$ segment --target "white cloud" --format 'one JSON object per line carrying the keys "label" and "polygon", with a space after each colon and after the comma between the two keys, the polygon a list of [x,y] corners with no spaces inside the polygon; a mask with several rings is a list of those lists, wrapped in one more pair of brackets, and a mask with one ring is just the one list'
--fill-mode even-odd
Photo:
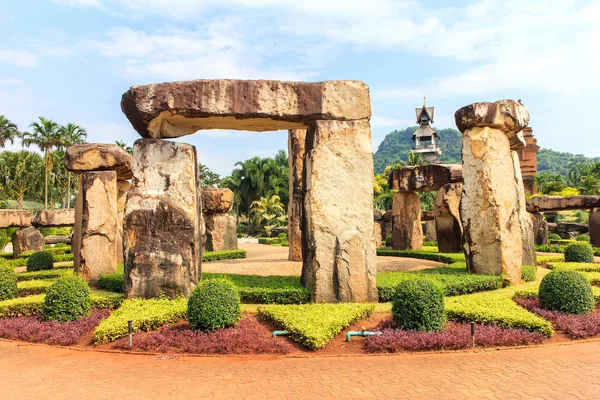
{"label": "white cloud", "polygon": [[18,85],[22,85],[25,83],[20,79],[12,78],[8,78],[4,79],[0,78],[0,85],[2,85],[9,86],[7,85],[13,86]]}
{"label": "white cloud", "polygon": [[76,7],[80,8],[91,7],[100,7],[101,5],[101,1],[99,0],[51,0],[53,3],[70,7]]}
{"label": "white cloud", "polygon": [[28,68],[32,68],[37,66],[38,62],[36,55],[28,51],[24,50],[4,49],[0,49],[0,63],[12,64],[16,66]]}

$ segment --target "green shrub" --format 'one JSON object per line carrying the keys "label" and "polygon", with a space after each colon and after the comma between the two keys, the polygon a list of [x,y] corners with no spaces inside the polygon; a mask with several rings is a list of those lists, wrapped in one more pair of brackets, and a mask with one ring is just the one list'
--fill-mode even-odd
{"label": "green shrub", "polygon": [[556,256],[538,256],[536,257],[536,261],[537,265],[550,264],[548,263],[559,262],[564,262],[564,255],[560,255]]}
{"label": "green shrub", "polygon": [[278,236],[278,237],[275,238],[261,237],[258,238],[258,242],[259,244],[272,245],[280,245],[285,242],[286,242],[286,238],[282,238]]}
{"label": "green shrub", "polygon": [[283,239],[287,239],[287,233],[283,232],[282,232],[278,234],[277,237],[278,238]]}
{"label": "green shrub", "polygon": [[585,234],[582,234],[576,237],[576,241],[588,242],[589,244],[590,240],[591,240],[589,235]]}
{"label": "green shrub", "polygon": [[51,280],[36,280],[22,281],[17,284],[19,293],[19,296],[25,296],[36,295],[41,293],[45,293],[50,286],[55,282],[55,278]]}
{"label": "green shrub", "polygon": [[435,251],[411,250],[396,250],[384,248],[377,248],[377,256],[387,256],[404,257],[422,259],[441,262],[447,264],[451,264],[459,262],[466,263],[465,257],[463,253],[438,253],[436,248]]}
{"label": "green shrub", "polygon": [[202,257],[202,261],[206,262],[222,260],[235,259],[241,259],[246,258],[246,251],[242,249],[235,249],[233,250],[228,250],[214,251],[210,252],[208,251],[203,253]]}
{"label": "green shrub", "polygon": [[207,331],[223,328],[235,325],[240,320],[240,295],[233,283],[224,279],[215,279],[213,280],[203,280],[193,291],[188,300],[187,318],[192,329]]}
{"label": "green shrub", "polygon": [[73,321],[88,314],[91,308],[90,293],[90,289],[88,285],[81,277],[75,276],[71,277],[64,277],[60,278],[47,288],[44,303],[43,313],[46,319],[50,320],[67,321]]}
{"label": "green shrub", "polygon": [[584,276],[576,271],[562,270],[551,271],[543,278],[540,285],[538,298],[541,307],[550,310],[571,314],[584,314],[593,311],[594,307],[594,298],[589,280]]}
{"label": "green shrub", "polygon": [[551,245],[545,244],[547,245],[536,245],[534,249],[538,252],[559,253],[564,253],[564,247],[562,246],[555,245]]}
{"label": "green shrub", "polygon": [[258,307],[259,316],[272,321],[289,332],[293,340],[311,349],[317,349],[323,347],[328,343],[342,330],[354,322],[367,317],[373,313],[376,305],[360,303],[342,303],[340,304],[315,304],[293,305],[271,305]]}
{"label": "green shrub", "polygon": [[429,241],[424,241],[423,244],[424,247],[438,247],[438,243],[435,241],[427,242]]}
{"label": "green shrub", "polygon": [[591,245],[587,243],[574,243],[567,246],[564,253],[566,262],[594,263],[594,253]]}
{"label": "green shrub", "polygon": [[117,293],[124,293],[124,273],[118,273],[112,274],[100,275],[98,281],[98,287],[99,289]]}
{"label": "green shrub", "polygon": [[568,245],[572,243],[576,243],[577,241],[573,239],[561,239],[559,240],[549,240],[549,243],[552,245],[557,245],[564,246]]}
{"label": "green shrub", "polygon": [[73,272],[72,268],[57,268],[57,269],[29,272],[21,273],[17,273],[17,282],[32,280],[48,279],[52,279],[59,278],[65,276],[72,276]]}
{"label": "green shrub", "polygon": [[5,267],[0,267],[0,301],[14,298],[18,293],[17,282],[17,278],[14,269]]}
{"label": "green shrub", "polygon": [[230,281],[238,288],[242,302],[253,304],[299,304],[309,302],[310,296],[308,289],[301,287],[299,276],[262,276],[250,275],[228,274],[218,274],[204,273],[202,278],[206,280],[217,279],[226,279]]}
{"label": "green shrub", "polygon": [[567,262],[566,262],[547,262],[547,268],[552,270],[556,269],[571,270],[583,272],[600,272],[600,264],[592,263]]}
{"label": "green shrub", "polygon": [[128,321],[132,320],[133,332],[155,330],[163,326],[175,324],[185,319],[187,307],[187,300],[183,298],[171,299],[146,299],[134,298],[123,301],[120,308],[115,311],[107,318],[102,320],[94,332],[95,343],[100,344],[104,344],[128,335]]}
{"label": "green shrub", "polygon": [[522,280],[526,282],[536,281],[537,270],[537,266],[528,265],[524,265],[522,268]]}
{"label": "green shrub", "polygon": [[549,241],[552,240],[562,240],[562,238],[557,234],[553,233],[548,235],[548,239]]}
{"label": "green shrub", "polygon": [[39,251],[34,253],[27,259],[26,264],[27,272],[31,272],[45,270],[52,270],[54,261],[52,254],[46,251]]}
{"label": "green shrub", "polygon": [[388,234],[385,239],[385,246],[391,248],[392,244],[392,234]]}
{"label": "green shrub", "polygon": [[400,328],[422,331],[438,331],[442,329],[446,320],[444,309],[444,295],[442,289],[437,285],[427,281],[418,279],[412,279],[400,283],[396,288],[392,302],[392,313],[395,325]]}

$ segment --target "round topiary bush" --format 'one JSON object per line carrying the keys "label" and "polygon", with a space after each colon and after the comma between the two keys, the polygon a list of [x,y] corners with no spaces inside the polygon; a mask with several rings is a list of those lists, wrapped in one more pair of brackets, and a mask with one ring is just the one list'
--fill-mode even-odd
{"label": "round topiary bush", "polygon": [[559,269],[551,272],[543,278],[540,285],[538,298],[541,307],[550,310],[571,314],[585,314],[593,311],[595,302],[591,286],[589,280],[583,275],[576,271]]}
{"label": "round topiary bush", "polygon": [[17,278],[13,268],[7,267],[0,267],[0,301],[11,299],[16,297],[18,293]]}
{"label": "round topiary bush", "polygon": [[579,241],[584,242],[588,242],[589,244],[590,240],[591,240],[589,235],[585,234],[580,234],[582,235],[577,236],[576,240]]}
{"label": "round topiary bush", "polygon": [[80,277],[74,276],[60,278],[47,288],[43,309],[43,313],[46,319],[50,320],[65,321],[73,321],[88,314],[91,308],[90,295],[90,289],[87,283]]}
{"label": "round topiary bush", "polygon": [[565,254],[565,262],[594,263],[594,253],[593,249],[591,245],[587,243],[582,242],[580,243],[573,243],[566,246],[564,256]]}
{"label": "round topiary bush", "polygon": [[442,329],[446,321],[446,317],[444,309],[444,294],[442,289],[437,285],[427,281],[418,279],[412,279],[400,283],[396,287],[392,301],[393,302],[392,313],[395,325],[400,328],[424,331],[438,331]]}
{"label": "round topiary bush", "polygon": [[26,269],[28,272],[44,270],[49,270],[53,268],[53,257],[51,253],[47,251],[39,251],[32,254],[28,259],[26,265]]}
{"label": "round topiary bush", "polygon": [[213,330],[227,327],[235,325],[240,320],[240,296],[238,290],[230,281],[222,279],[203,280],[191,294],[188,300],[187,318],[192,329],[205,330]]}
{"label": "round topiary bush", "polygon": [[557,234],[553,233],[548,235],[548,239],[549,241],[556,240],[562,240],[562,238]]}

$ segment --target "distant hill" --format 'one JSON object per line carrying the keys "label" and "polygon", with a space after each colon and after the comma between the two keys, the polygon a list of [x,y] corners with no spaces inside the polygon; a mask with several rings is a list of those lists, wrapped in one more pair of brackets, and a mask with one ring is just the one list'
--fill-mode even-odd
{"label": "distant hill", "polygon": [[[412,146],[411,136],[418,127],[415,126],[406,128],[402,130],[394,130],[387,135],[379,146],[374,155],[375,174],[382,173],[385,167],[401,160],[406,160]],[[586,161],[591,162],[600,162],[600,157],[591,158],[580,154],[576,155],[569,153],[556,151],[548,149],[541,149],[538,153],[537,157],[538,165],[538,171],[550,171],[557,172],[564,176],[568,173],[569,164],[572,162]],[[440,138],[440,143],[443,153],[440,157],[443,163],[461,163],[461,146],[462,144],[460,132],[455,129],[449,128],[438,130]]]}

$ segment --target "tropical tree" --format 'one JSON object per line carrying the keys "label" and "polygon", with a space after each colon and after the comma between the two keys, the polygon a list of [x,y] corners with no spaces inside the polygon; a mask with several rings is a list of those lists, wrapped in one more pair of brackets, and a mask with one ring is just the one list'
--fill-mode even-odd
{"label": "tropical tree", "polygon": [[[61,126],[59,130],[63,140],[64,141],[62,145],[66,148],[73,145],[85,143],[87,138],[87,133],[85,129],[76,124],[72,123],[68,123],[68,124]],[[66,208],[70,208],[71,200],[71,172],[67,171],[67,181],[66,188],[67,186]],[[60,164],[63,165],[62,161]]]}
{"label": "tropical tree", "polygon": [[214,173],[209,167],[199,162],[198,164],[200,179],[201,183],[203,187],[209,187],[213,186],[217,187],[220,185],[221,181],[219,174]]}
{"label": "tropical tree", "polygon": [[262,197],[252,203],[250,214],[251,220],[255,229],[259,230],[263,228],[268,232],[270,227],[282,225],[287,222],[287,218],[285,215],[284,207],[281,202],[279,196],[274,195],[269,197]]}
{"label": "tropical tree", "polygon": [[5,151],[0,154],[0,186],[9,197],[16,199],[17,203],[16,208],[23,208],[23,201],[27,198],[34,200],[38,200],[43,187],[43,181],[39,173],[43,166],[43,161],[39,154],[24,150],[16,152]]}
{"label": "tropical tree", "polygon": [[131,146],[127,145],[124,141],[120,140],[118,140],[114,143],[130,154],[133,154],[133,150]]}
{"label": "tropical tree", "polygon": [[19,134],[18,130],[16,125],[7,119],[2,115],[0,115],[0,147],[4,147],[4,146],[7,141],[13,144],[14,138],[18,136]]}
{"label": "tropical tree", "polygon": [[49,153],[55,148],[63,146],[65,142],[61,134],[59,125],[51,119],[47,119],[43,117],[39,117],[39,122],[33,122],[30,126],[32,132],[24,132],[22,135],[22,144],[26,147],[33,145],[37,146],[44,154],[45,175],[44,188],[44,204],[46,210],[48,207],[48,175],[51,159],[50,161]]}

